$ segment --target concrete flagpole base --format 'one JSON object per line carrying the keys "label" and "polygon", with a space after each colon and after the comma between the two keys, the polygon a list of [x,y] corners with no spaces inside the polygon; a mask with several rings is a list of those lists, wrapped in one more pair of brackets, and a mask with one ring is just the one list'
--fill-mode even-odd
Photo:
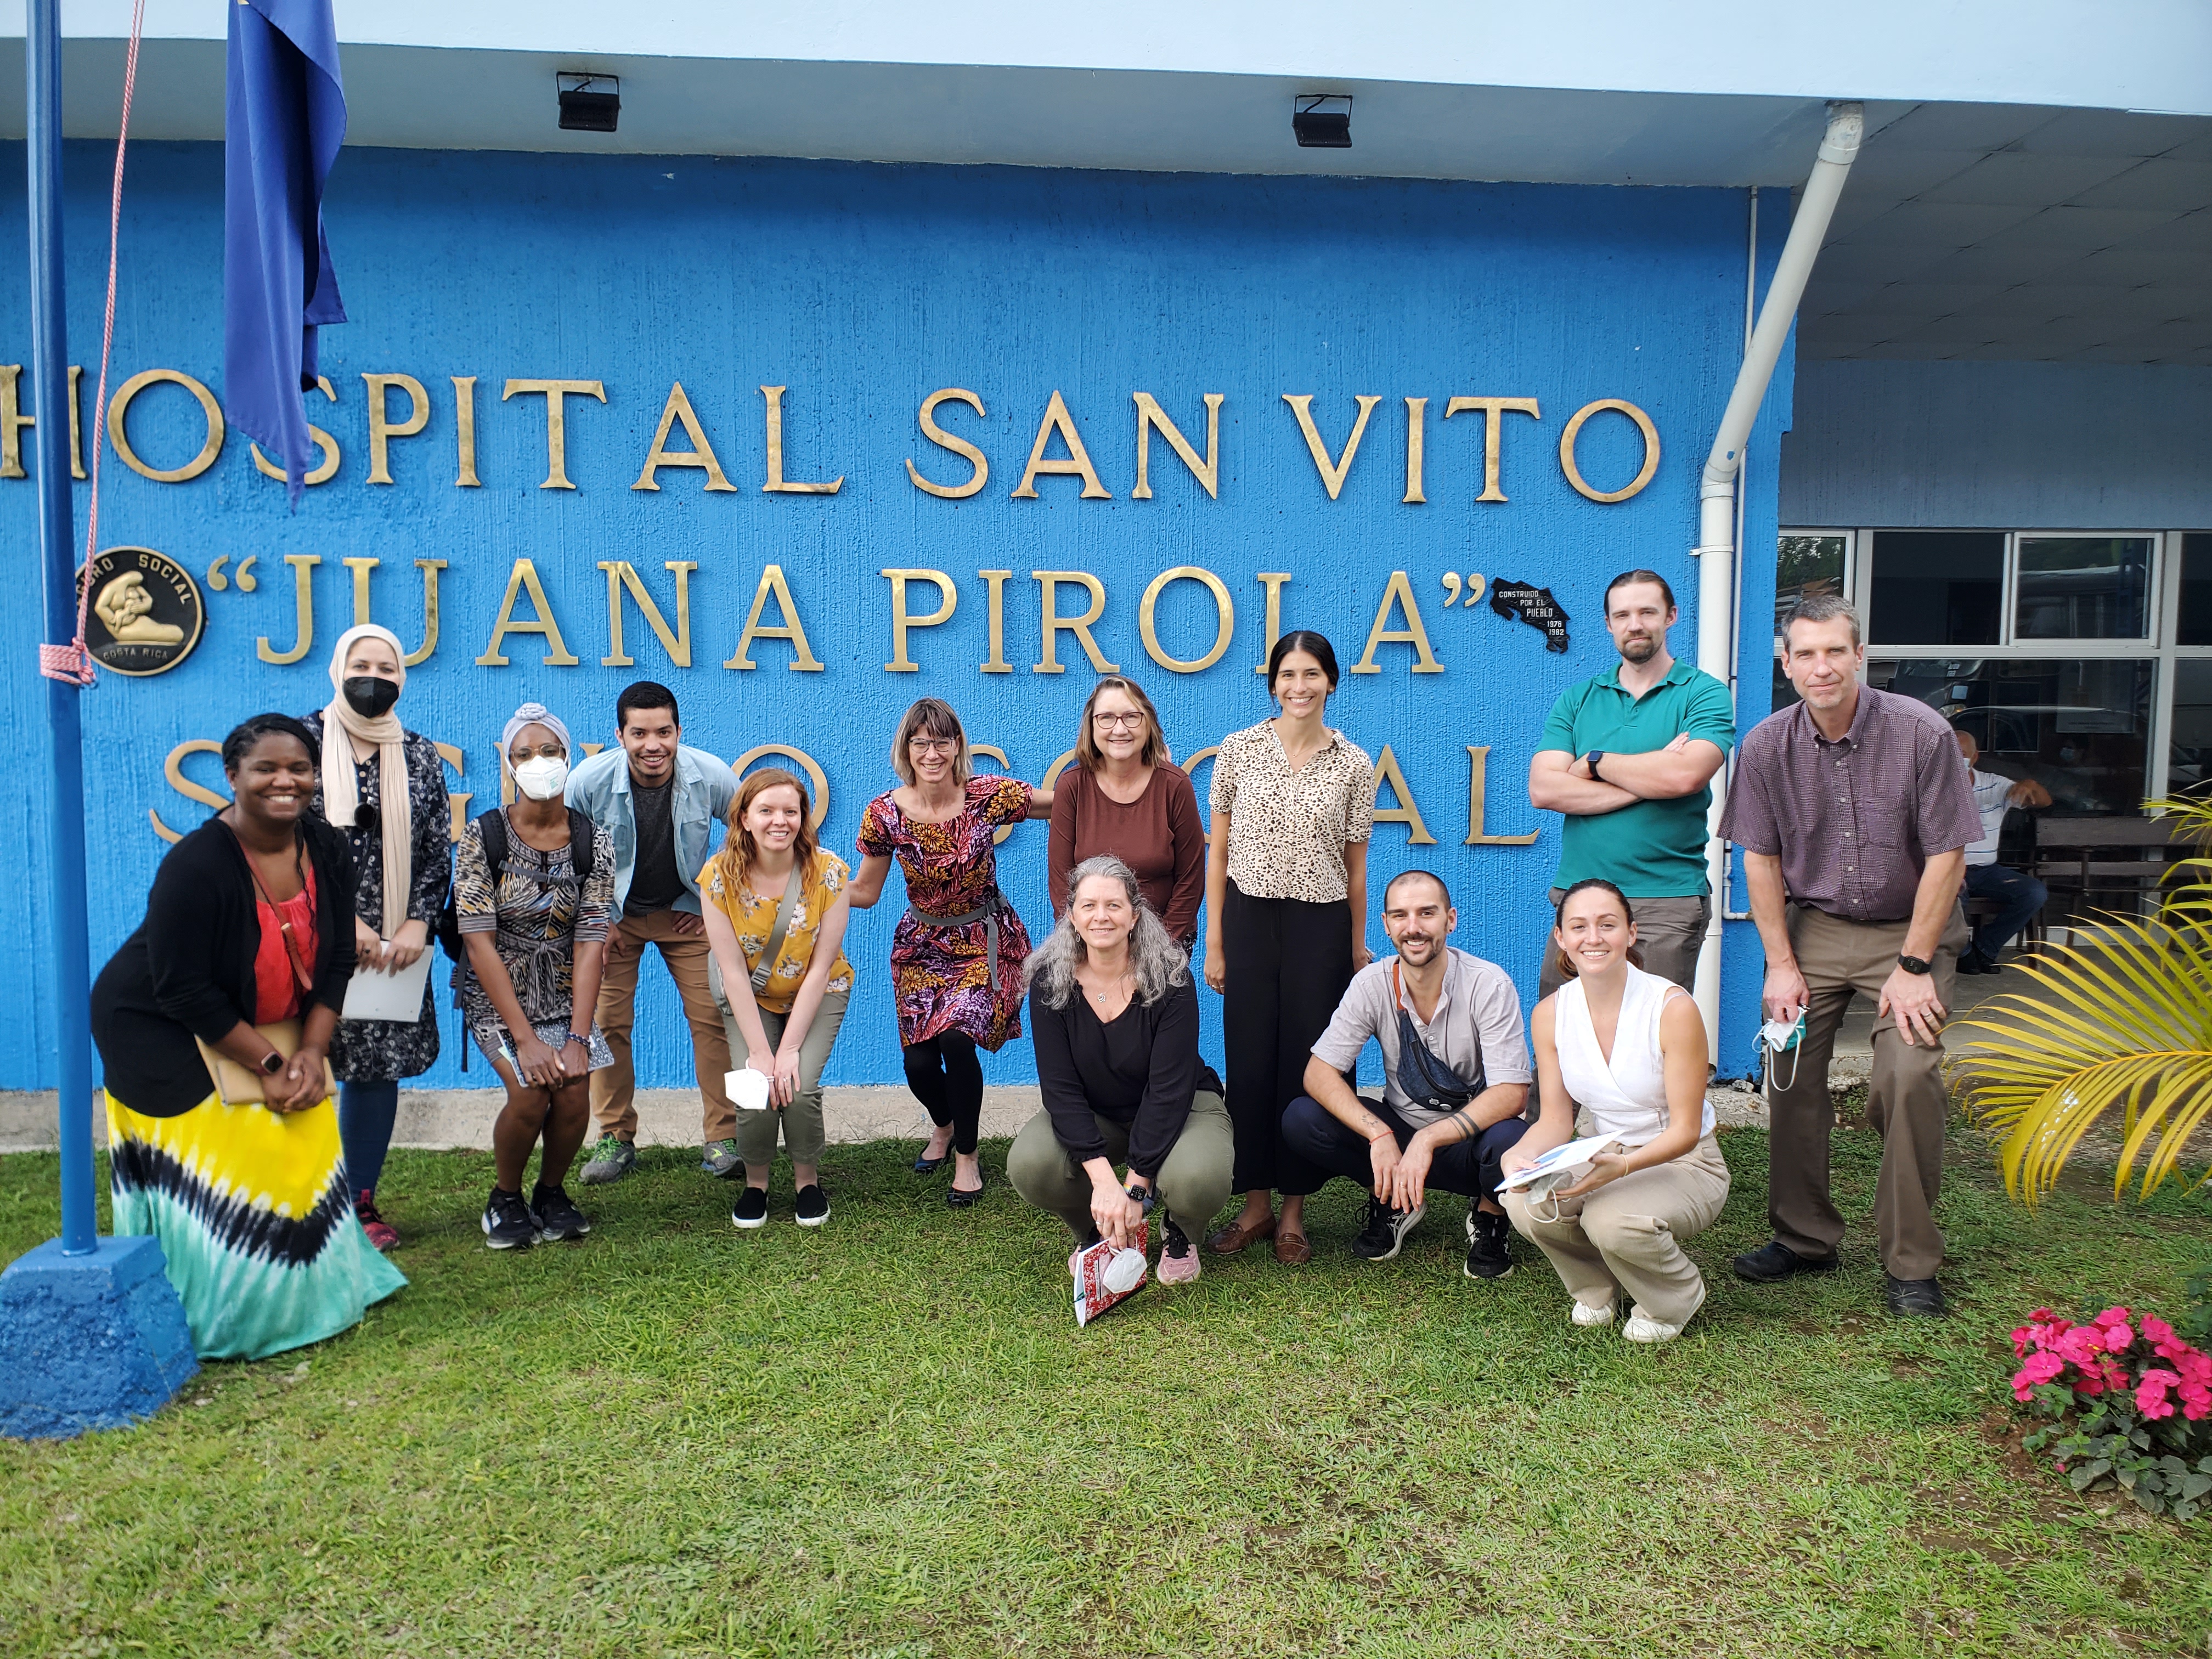
{"label": "concrete flagpole base", "polygon": [[130,1426],[157,1412],[198,1370],[198,1360],[179,1297],[164,1274],[165,1258],[157,1241],[150,1237],[100,1237],[93,1255],[65,1256],[58,1238],[36,1247],[0,1272],[0,1434],[13,1438],[70,1438],[95,1429]]}

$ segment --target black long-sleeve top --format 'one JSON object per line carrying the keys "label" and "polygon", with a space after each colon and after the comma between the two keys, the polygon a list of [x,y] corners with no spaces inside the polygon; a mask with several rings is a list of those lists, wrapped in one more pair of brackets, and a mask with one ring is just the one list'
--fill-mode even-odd
{"label": "black long-sleeve top", "polygon": [[1034,1046],[1043,1101],[1060,1145],[1078,1164],[1107,1154],[1092,1115],[1129,1126],[1128,1163],[1133,1172],[1155,1180],[1185,1125],[1202,1072],[1199,1052],[1200,1013],[1194,983],[1186,981],[1149,1006],[1134,1000],[1111,1023],[1102,1023],[1079,989],[1062,1008],[1051,1008],[1033,998],[1030,1011]]}
{"label": "black long-sleeve top", "polygon": [[[241,1021],[252,1024],[256,1006],[254,961],[261,934],[255,892],[246,857],[229,828],[212,818],[175,844],[157,870],[143,922],[104,968],[92,990],[92,1032],[103,1060],[105,1085],[123,1104],[147,1116],[171,1116],[187,1111],[208,1096],[211,1084],[193,1039],[216,1043]],[[316,878],[318,945],[311,1000],[340,1011],[355,965],[355,864],[345,837],[319,817],[301,819],[307,854]]]}

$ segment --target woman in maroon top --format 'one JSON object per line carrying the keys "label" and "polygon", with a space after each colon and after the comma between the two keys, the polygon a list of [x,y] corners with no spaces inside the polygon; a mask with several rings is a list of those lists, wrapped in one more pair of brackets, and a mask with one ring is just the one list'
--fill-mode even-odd
{"label": "woman in maroon top", "polygon": [[1048,864],[1055,915],[1065,909],[1069,876],[1077,865],[1100,855],[1117,856],[1136,873],[1145,901],[1187,953],[1194,941],[1205,884],[1206,830],[1188,776],[1171,762],[1153,704],[1136,684],[1118,675],[1101,678],[1085,703],[1075,753],[1077,765],[1060,775],[1054,792]]}

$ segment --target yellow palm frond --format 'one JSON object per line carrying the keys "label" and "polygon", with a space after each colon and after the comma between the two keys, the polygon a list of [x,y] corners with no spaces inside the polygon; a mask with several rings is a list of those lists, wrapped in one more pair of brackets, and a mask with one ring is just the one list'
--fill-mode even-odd
{"label": "yellow palm frond", "polygon": [[2114,1182],[2118,1197],[2140,1161],[2142,1196],[2176,1174],[2187,1141],[2212,1118],[2212,902],[2195,899],[2167,903],[2155,919],[2100,915],[2094,945],[2051,948],[2020,964],[2037,990],[2002,994],[1986,1001],[1954,1029],[1970,1036],[1951,1062],[1973,1116],[1999,1135],[1999,1157],[2009,1191],[2032,1204],[2054,1185],[2063,1165],[2089,1128],[2118,1108],[2123,1143]]}

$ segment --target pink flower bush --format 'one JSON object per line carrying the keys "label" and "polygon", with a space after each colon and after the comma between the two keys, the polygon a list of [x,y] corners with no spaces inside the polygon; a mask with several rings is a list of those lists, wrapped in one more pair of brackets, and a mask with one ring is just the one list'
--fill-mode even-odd
{"label": "pink flower bush", "polygon": [[2185,1521],[2212,1508],[2212,1357],[2182,1338],[2164,1319],[2115,1305],[2078,1322],[2039,1307],[2011,1334],[2018,1366],[2010,1381],[2014,1399],[2054,1421],[2022,1443],[2030,1452],[2050,1447],[2057,1467],[2078,1492],[2112,1483],[2124,1487],[2142,1507]]}

